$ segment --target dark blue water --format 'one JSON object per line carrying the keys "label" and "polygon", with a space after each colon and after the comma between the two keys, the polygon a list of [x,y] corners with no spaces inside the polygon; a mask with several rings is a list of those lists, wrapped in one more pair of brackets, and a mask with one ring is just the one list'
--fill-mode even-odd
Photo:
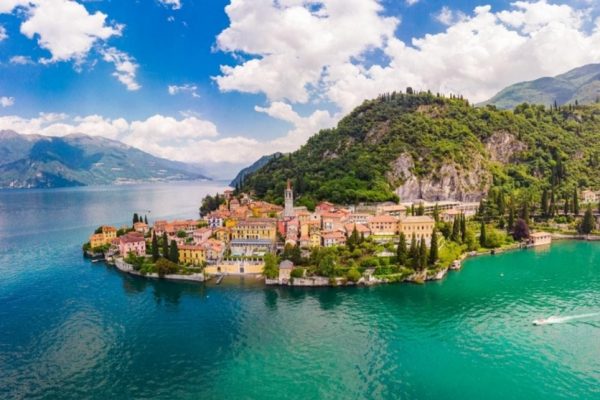
{"label": "dark blue water", "polygon": [[98,223],[128,224],[132,213],[151,209],[150,218],[194,217],[203,194],[219,190],[219,184],[187,183],[151,186],[71,189],[65,190],[0,192],[0,398],[12,399],[149,398],[174,399],[249,398],[296,398],[535,399],[600,398],[600,318],[593,316],[542,327],[531,326],[532,319],[551,315],[574,316],[600,312],[600,246],[588,243],[564,243],[545,251],[521,251],[501,256],[476,258],[444,281],[421,286],[395,285],[372,288],[306,290],[264,287],[253,279],[229,279],[219,286],[153,281],[126,276],[104,265],[91,263],[81,258],[80,245]]}

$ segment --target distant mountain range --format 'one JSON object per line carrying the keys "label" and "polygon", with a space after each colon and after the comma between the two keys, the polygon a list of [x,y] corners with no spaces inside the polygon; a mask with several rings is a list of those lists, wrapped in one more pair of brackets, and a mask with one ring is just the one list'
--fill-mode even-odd
{"label": "distant mountain range", "polygon": [[24,135],[5,130],[0,132],[0,188],[43,188],[161,181],[207,179],[196,167],[183,163],[159,158],[119,142],[101,137],[76,134],[60,137],[52,137],[37,135]]}
{"label": "distant mountain range", "polygon": [[251,165],[247,167],[242,169],[231,182],[230,185],[232,187],[236,187],[242,184],[245,177],[253,173],[268,163],[272,159],[277,158],[282,156],[284,154],[277,152],[272,154],[263,156]]}
{"label": "distant mountain range", "polygon": [[553,77],[546,77],[527,82],[521,82],[504,89],[487,101],[480,104],[482,105],[491,104],[503,109],[510,109],[525,102],[532,104],[542,104],[548,106],[553,105],[556,100],[557,105],[572,104],[589,104],[600,100],[600,64],[590,64],[572,70],[564,74]]}

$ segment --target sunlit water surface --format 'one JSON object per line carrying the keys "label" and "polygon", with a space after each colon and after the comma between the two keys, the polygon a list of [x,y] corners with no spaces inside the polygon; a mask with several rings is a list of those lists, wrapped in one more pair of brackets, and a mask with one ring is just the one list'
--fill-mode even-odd
{"label": "sunlit water surface", "polygon": [[396,285],[367,288],[309,290],[265,287],[254,279],[228,278],[220,286],[152,281],[127,276],[101,264],[93,264],[81,257],[80,245],[99,223],[123,224],[130,221],[132,212],[146,213],[150,209],[149,218],[195,217],[201,197],[223,188],[224,184],[199,182],[138,186],[0,192],[0,398],[121,399],[146,398],[178,399],[247,398],[281,399],[352,398],[475,399],[600,399],[600,316],[586,317],[538,327],[531,325],[534,319],[552,316],[570,316],[600,313],[600,244],[578,242],[561,243],[544,250],[530,250],[474,259],[443,281],[420,286]]}

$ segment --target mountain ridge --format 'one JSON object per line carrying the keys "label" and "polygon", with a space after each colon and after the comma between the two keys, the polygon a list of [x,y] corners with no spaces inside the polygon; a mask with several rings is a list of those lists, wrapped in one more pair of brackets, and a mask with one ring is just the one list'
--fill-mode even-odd
{"label": "mountain ridge", "polygon": [[286,179],[292,180],[299,205],[313,206],[317,201],[326,200],[341,204],[422,199],[430,201],[454,200],[477,201],[491,196],[492,191],[502,191],[518,197],[537,196],[544,190],[552,191],[556,199],[569,195],[577,187],[600,187],[600,176],[595,173],[600,166],[600,104],[554,107],[524,104],[517,106],[514,111],[500,110],[495,107],[475,107],[463,98],[436,96],[428,92],[415,94],[391,93],[364,102],[341,120],[335,128],[323,130],[313,136],[299,150],[269,162],[244,180],[242,190],[253,192],[257,197],[282,204]]}
{"label": "mountain ridge", "polygon": [[600,101],[600,64],[587,64],[553,77],[543,77],[530,81],[520,82],[503,89],[490,99],[479,104],[480,106],[491,105],[504,109],[511,109],[522,103],[541,104],[546,106],[572,104],[578,103],[587,104]]}
{"label": "mountain ridge", "polygon": [[11,130],[2,130],[0,134],[0,188],[42,188],[161,181],[203,179],[209,179],[196,168],[181,162],[167,160],[149,154],[141,150],[118,141],[98,136],[91,136],[79,133],[62,136],[24,135]]}

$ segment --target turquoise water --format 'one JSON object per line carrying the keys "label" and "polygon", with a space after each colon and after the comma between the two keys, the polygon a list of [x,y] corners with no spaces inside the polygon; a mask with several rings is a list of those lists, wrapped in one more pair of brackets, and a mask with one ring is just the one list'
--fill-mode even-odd
{"label": "turquoise water", "polygon": [[422,286],[394,285],[369,288],[307,290],[265,287],[252,279],[228,279],[220,286],[152,281],[126,276],[108,267],[86,261],[80,256],[80,243],[99,222],[126,223],[134,211],[153,210],[149,217],[195,216],[201,196],[219,189],[219,184],[187,183],[151,186],[0,192],[0,398],[12,399],[149,398],[174,399],[255,398],[277,399],[292,398],[520,399],[600,398],[600,315],[576,319],[559,324],[534,327],[531,320],[552,315],[570,316],[600,312],[600,244],[573,242],[554,245],[550,250],[530,250],[469,260],[462,269],[443,281]]}

